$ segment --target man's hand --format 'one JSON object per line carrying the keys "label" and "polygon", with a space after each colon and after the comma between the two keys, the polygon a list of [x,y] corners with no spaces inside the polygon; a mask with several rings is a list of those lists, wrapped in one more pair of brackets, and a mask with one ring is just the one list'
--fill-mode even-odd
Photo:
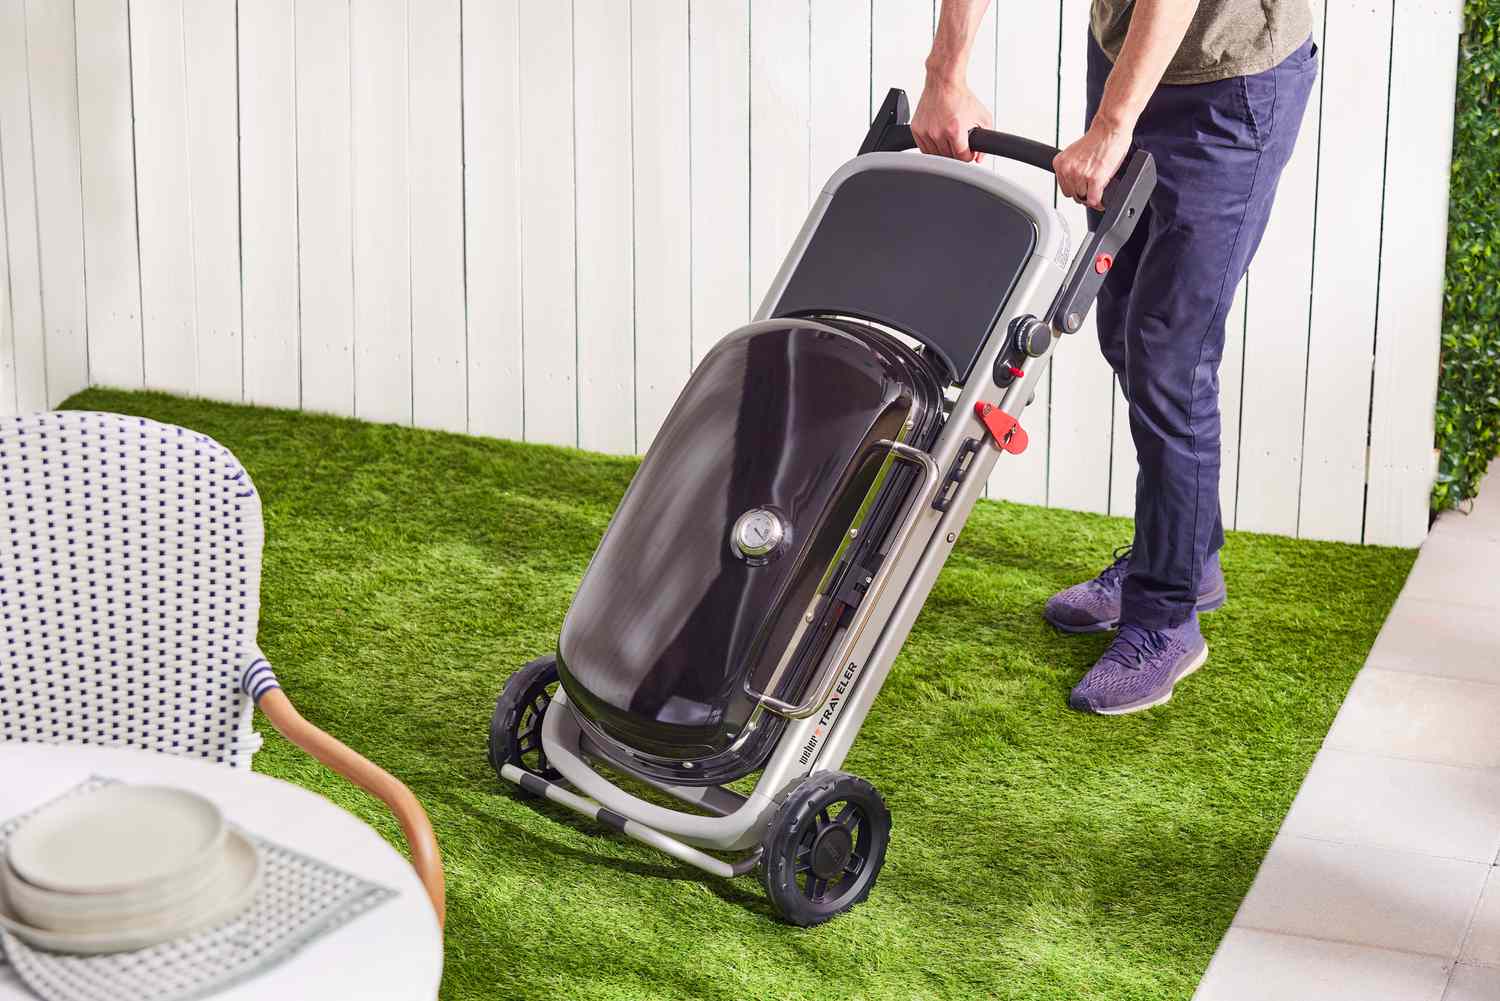
{"label": "man's hand", "polygon": [[1065,196],[1101,211],[1103,190],[1127,156],[1134,128],[1184,37],[1200,0],[1136,0],[1124,44],[1105,82],[1098,108],[1086,134],[1053,158],[1058,187]]}
{"label": "man's hand", "polygon": [[1132,129],[1111,125],[1097,116],[1086,134],[1063,150],[1054,159],[1053,164],[1058,186],[1063,195],[1096,210],[1103,210],[1102,198],[1105,187],[1119,169],[1130,150]]}
{"label": "man's hand", "polygon": [[919,148],[925,153],[941,155],[964,161],[978,162],[983,156],[969,148],[968,134],[975,126],[989,128],[993,123],[988,110],[963,80],[929,74],[923,93],[910,125],[913,136]]}

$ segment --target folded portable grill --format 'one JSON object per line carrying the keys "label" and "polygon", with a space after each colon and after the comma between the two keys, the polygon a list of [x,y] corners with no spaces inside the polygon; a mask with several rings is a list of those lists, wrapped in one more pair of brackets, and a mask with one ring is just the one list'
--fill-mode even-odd
{"label": "folded portable grill", "polygon": [[[489,757],[501,777],[714,874],[731,878],[758,868],[776,910],[793,924],[814,925],[865,899],[883,862],[892,823],[882,798],[868,782],[838,770],[998,456],[1026,448],[1019,421],[1060,333],[1076,331],[1156,183],[1151,157],[1139,151],[1107,191],[1101,223],[1070,261],[1066,225],[1051,206],[1001,177],[955,160],[896,152],[913,147],[904,92],[890,91],[857,156],[835,173],[817,200],[753,322],[728,336],[705,357],[683,390],[613,516],[564,620],[557,653],[529,663],[507,681],[492,718]],[[978,128],[969,135],[972,149],[1050,170],[1056,148]],[[598,765],[666,794],[643,799],[600,772]],[[727,785],[759,770],[748,796]]]}

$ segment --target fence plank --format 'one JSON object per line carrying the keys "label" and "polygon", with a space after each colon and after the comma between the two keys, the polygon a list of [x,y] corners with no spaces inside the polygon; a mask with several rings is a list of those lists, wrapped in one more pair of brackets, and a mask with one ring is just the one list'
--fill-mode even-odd
{"label": "fence plank", "polygon": [[296,0],[295,13],[297,155],[300,315],[300,374],[303,408],[343,415],[354,413],[354,322],[352,246],[350,16],[348,0]]}
{"label": "fence plank", "polygon": [[[1278,185],[1275,206],[1244,285],[1247,301],[1243,353],[1242,413],[1251,418],[1240,425],[1235,525],[1240,530],[1295,535],[1297,527],[1304,417],[1304,401],[1310,321],[1313,228],[1316,206],[1322,87],[1315,85],[1306,109],[1296,145]],[[1315,38],[1322,47],[1321,5],[1314,5]]]}
{"label": "fence plank", "polygon": [[1119,382],[1114,379],[1111,406],[1111,448],[1109,478],[1109,515],[1134,518],[1138,467],[1137,454],[1129,422],[1129,406]]}
{"label": "fence plank", "polygon": [[43,321],[31,129],[29,84],[27,78],[25,0],[0,0],[0,176],[4,182],[5,213],[7,222],[12,354],[15,377],[16,408],[24,413],[46,408],[46,342]]}
{"label": "fence plank", "polygon": [[182,6],[182,33],[186,41],[187,142],[190,171],[194,314],[196,327],[196,392],[221,399],[241,400],[244,390],[243,366],[244,354],[240,243],[237,48],[236,3],[232,0],[195,0]]}
{"label": "fence plank", "polygon": [[[1097,511],[1108,511],[1112,451],[1113,375],[1098,346],[1093,311],[1079,333],[1066,338],[1054,353],[1052,364],[1048,502],[1059,507]],[[1077,139],[1084,131],[1088,4],[1082,0],[1064,0],[1060,44],[1059,146]],[[1088,229],[1084,209],[1068,200],[1059,204],[1077,245]]]}
{"label": "fence plank", "polygon": [[463,3],[464,144],[466,283],[468,310],[468,420],[471,433],[519,439],[525,436],[518,154],[520,134],[518,16],[516,0],[497,0],[491,3]]}
{"label": "fence plank", "polygon": [[835,170],[856,155],[873,113],[870,107],[871,27],[869,0],[824,0],[811,3],[809,104],[810,110],[809,151],[811,194],[817,194]]}
{"label": "fence plank", "polygon": [[88,385],[87,334],[76,51],[72,5],[40,0],[27,0],[27,66],[30,83],[33,149],[45,326],[48,404],[53,405]]}
{"label": "fence plank", "polygon": [[690,4],[690,132],[692,360],[694,366],[722,337],[749,319],[752,308],[749,261],[749,156],[750,127],[749,0],[718,0],[711,4]]}
{"label": "fence plank", "polygon": [[[188,393],[198,392],[197,363],[199,347],[195,316],[194,226],[190,208],[197,199],[183,197],[183,192],[195,193],[188,155],[188,103],[183,15],[180,0],[133,1],[130,11],[131,59],[134,79],[139,245],[141,277],[144,382],[149,388]],[[239,381],[236,377],[233,398],[238,398]]]}
{"label": "fence plank", "polygon": [[574,145],[571,124],[573,101],[572,3],[553,0],[522,0],[519,11],[521,136],[550,137],[550,142],[521,142],[519,170],[520,188],[525,194],[521,208],[526,436],[528,440],[571,445],[577,444],[575,272]]}
{"label": "fence plank", "polygon": [[1356,541],[1361,537],[1369,428],[1370,378],[1374,355],[1375,308],[1378,285],[1384,148],[1387,119],[1387,60],[1368,57],[1390,47],[1392,11],[1388,3],[1373,8],[1366,0],[1330,0],[1326,9],[1329,30],[1339,40],[1323,63],[1325,103],[1339,112],[1323,118],[1315,240],[1313,266],[1312,323],[1319,336],[1310,337],[1307,366],[1307,404],[1298,534],[1304,537]]}
{"label": "fence plank", "polygon": [[[16,379],[14,329],[9,277],[9,244],[5,200],[0,196],[0,263],[4,263],[4,269],[0,273],[0,418],[19,415]],[[0,163],[0,192],[4,191],[4,178],[3,163]]]}
{"label": "fence plank", "polygon": [[934,30],[937,0],[871,0],[872,22],[871,61],[871,111],[877,108],[890,88],[900,88],[906,91],[913,113],[919,103],[925,77],[924,61],[929,51]]}
{"label": "fence plank", "polygon": [[135,389],[144,386],[140,308],[140,278],[136,236],[135,176],[131,100],[131,74],[126,0],[75,0],[78,77],[89,367],[91,383]]}
{"label": "fence plank", "polygon": [[1380,266],[1368,490],[1363,539],[1367,543],[1412,546],[1425,536],[1432,479],[1431,449],[1440,342],[1449,174],[1457,43],[1461,22],[1461,6],[1452,0],[1409,1],[1395,5],[1388,132],[1401,138],[1388,144]]}
{"label": "fence plank", "polygon": [[752,296],[757,303],[762,299],[801,226],[810,205],[809,151],[810,105],[808,0],[753,0],[751,7],[750,48],[751,74],[750,172],[751,184],[751,230],[750,253]]}
{"label": "fence plank", "polygon": [[408,7],[411,325],[413,422],[420,426],[460,432],[467,429],[467,340],[463,260],[464,250],[462,79],[460,0],[431,0]]}
{"label": "fence plank", "polygon": [[[1001,113],[999,86],[999,10],[997,5],[991,3],[985,10],[975,36],[969,62],[967,78],[970,88],[991,112],[993,127],[1000,129],[1005,128],[993,122],[995,116]],[[1025,31],[1015,18],[1007,17],[1006,59],[1024,58],[1015,48],[1016,39],[1008,34],[1012,28]],[[1001,160],[987,155],[982,162],[987,169],[999,173]],[[1006,93],[1004,111],[1008,114],[1014,96]],[[1047,58],[1048,71],[1055,70],[1055,58]],[[1028,18],[1033,24],[1042,25],[1042,18]],[[1043,107],[1046,102],[1037,102],[1037,107]],[[1043,59],[1049,54],[1041,53]]]}
{"label": "fence plank", "polygon": [[244,397],[249,402],[293,408],[301,403],[299,350],[297,181],[294,22],[292,0],[264,0],[238,6],[241,223]]}
{"label": "fence plank", "polygon": [[[997,29],[994,41],[994,90],[980,95],[991,101],[997,129],[1055,144],[1058,137],[1058,62],[1060,46],[1061,0],[1053,0],[1037,7],[1038,16],[1023,18],[1006,17],[1003,31]],[[1020,456],[1002,455],[988,482],[990,496],[1026,503],[1046,504],[1050,440],[1052,373],[1049,369],[1038,387],[1035,399],[1022,418],[1031,440],[1028,450]],[[1056,189],[1052,175],[1027,165],[991,157],[991,166],[997,173],[1030,190],[1051,205]],[[1090,346],[1069,341],[1059,348],[1088,350]]]}
{"label": "fence plank", "polygon": [[691,371],[691,238],[689,117],[686,98],[689,88],[688,5],[684,0],[636,0],[633,9],[632,42],[633,90],[633,132],[635,188],[636,382],[638,389],[636,432],[637,450],[646,450]]}
{"label": "fence plank", "polygon": [[410,423],[412,416],[411,303],[407,86],[407,8],[404,0],[359,0],[351,10],[353,217],[355,332],[355,415],[375,421]]}
{"label": "fence plank", "polygon": [[578,396],[579,443],[586,448],[626,454],[636,451],[636,383],[632,161],[632,47],[621,42],[631,37],[632,4],[609,0],[576,0],[574,25],[577,234]]}

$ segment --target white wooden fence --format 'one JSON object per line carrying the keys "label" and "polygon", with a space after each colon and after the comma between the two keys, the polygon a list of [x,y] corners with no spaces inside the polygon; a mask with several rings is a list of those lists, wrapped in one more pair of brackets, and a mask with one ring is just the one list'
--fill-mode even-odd
{"label": "white wooden fence", "polygon": [[[885,88],[903,85],[916,103],[935,12],[927,0],[0,0],[0,212],[9,277],[0,290],[0,413],[48,407],[89,384],[159,389],[618,452],[643,451],[697,359],[751,312],[823,179],[852,154]],[[1457,0],[1315,0],[1323,68],[1267,237],[1234,309],[1221,379],[1225,415],[1223,505],[1229,526],[1314,537],[1414,545],[1426,529],[1458,13]],[[1129,513],[1135,462],[1122,402],[1089,331],[1063,345],[1029,420],[1032,450],[998,466],[991,494],[1072,508]],[[985,20],[970,79],[1006,130],[1063,143],[1081,132],[1087,0],[998,1]],[[991,165],[1046,193],[1051,178],[1019,165]]]}

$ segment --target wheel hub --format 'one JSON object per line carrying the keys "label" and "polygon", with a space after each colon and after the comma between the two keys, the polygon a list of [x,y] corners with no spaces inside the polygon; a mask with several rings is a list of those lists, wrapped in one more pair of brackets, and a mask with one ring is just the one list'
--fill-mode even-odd
{"label": "wheel hub", "polygon": [[849,861],[853,847],[853,840],[850,831],[841,825],[834,824],[826,827],[815,836],[810,862],[810,868],[813,874],[820,879],[831,880],[842,874]]}

